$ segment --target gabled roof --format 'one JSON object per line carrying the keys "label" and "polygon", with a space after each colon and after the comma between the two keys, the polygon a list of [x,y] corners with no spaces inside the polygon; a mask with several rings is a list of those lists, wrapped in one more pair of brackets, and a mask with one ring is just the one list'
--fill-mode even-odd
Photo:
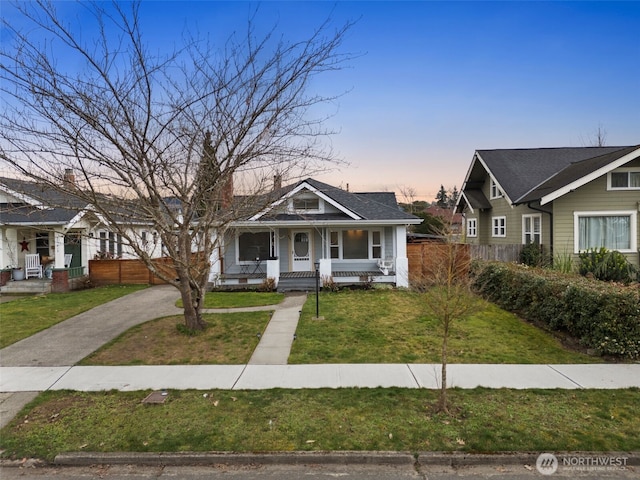
{"label": "gabled roof", "polygon": [[11,178],[0,177],[0,190],[19,199],[17,203],[0,203],[0,224],[32,224],[65,225],[77,216],[80,211],[86,208],[86,204],[75,197],[49,189],[37,183]]}
{"label": "gabled roof", "polygon": [[509,202],[515,205],[535,201],[541,201],[542,197],[551,195],[555,192],[560,192],[567,186],[585,179],[584,184],[631,160],[635,151],[637,157],[639,146],[618,147],[582,147],[478,150],[475,154],[463,187],[463,195],[467,203],[473,208],[487,208],[489,203],[483,195],[479,197],[481,185],[484,181],[487,174],[495,180]]}
{"label": "gabled roof", "polygon": [[[266,210],[253,217],[254,220],[307,220],[343,220],[394,221],[401,223],[420,223],[421,219],[401,210],[397,203],[394,192],[349,192],[316,180],[309,178],[283,188],[272,194],[278,196]],[[280,205],[284,200],[303,189],[307,189],[322,197],[343,213],[321,214],[311,214],[301,215],[279,212],[276,207]]]}

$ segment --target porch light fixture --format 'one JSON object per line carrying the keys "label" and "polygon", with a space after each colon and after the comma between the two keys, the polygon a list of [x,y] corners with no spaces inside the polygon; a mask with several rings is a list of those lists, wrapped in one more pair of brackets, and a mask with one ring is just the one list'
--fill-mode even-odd
{"label": "porch light fixture", "polygon": [[314,262],[315,269],[316,291],[316,319],[319,319],[319,268],[320,264],[319,260]]}

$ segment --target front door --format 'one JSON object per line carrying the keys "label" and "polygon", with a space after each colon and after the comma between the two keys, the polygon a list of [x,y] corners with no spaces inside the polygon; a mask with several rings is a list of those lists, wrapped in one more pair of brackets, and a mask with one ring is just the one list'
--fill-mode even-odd
{"label": "front door", "polygon": [[292,254],[293,262],[293,272],[312,271],[311,256],[311,232],[307,230],[300,230],[298,231],[293,231],[292,234],[293,243]]}

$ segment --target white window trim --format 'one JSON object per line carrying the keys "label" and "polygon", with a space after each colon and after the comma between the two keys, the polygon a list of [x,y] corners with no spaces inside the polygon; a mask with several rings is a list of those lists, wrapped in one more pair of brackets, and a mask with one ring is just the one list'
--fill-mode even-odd
{"label": "white window trim", "polygon": [[[491,230],[493,239],[494,238],[505,238],[507,235],[507,225],[506,216],[494,216],[496,217],[492,217],[492,228]],[[500,226],[498,223],[498,228],[504,230],[504,233],[500,233],[496,234],[496,221],[500,221],[498,220],[504,220],[503,225],[504,226]]]}
{"label": "white window trim", "polygon": [[[373,232],[379,232],[380,236],[380,241],[381,259],[384,259],[385,247],[385,243],[384,228],[359,228],[355,227],[353,228],[331,229],[329,233],[329,249],[336,244],[331,244],[330,236],[331,232],[338,232],[338,258],[331,258],[332,261],[356,262],[369,262],[379,260],[373,257]],[[350,230],[363,230],[368,232],[368,258],[358,259],[343,259],[343,232]]]}
{"label": "white window trim", "polygon": [[[542,215],[540,214],[523,214],[522,217],[522,243],[524,246],[526,241],[526,237],[525,224],[526,224],[525,219],[528,218],[532,219],[535,218],[540,218],[540,229],[539,233],[540,237],[540,241],[539,244],[542,245],[543,234]],[[531,226],[533,227],[533,220]],[[529,232],[532,234],[535,232]]]}
{"label": "white window trim", "polygon": [[612,173],[625,173],[629,174],[631,172],[636,172],[640,173],[640,168],[626,167],[622,168],[618,168],[612,171],[607,173],[607,191],[636,191],[640,190],[640,187],[613,187],[611,179]]}
{"label": "white window trim", "polygon": [[[478,219],[476,218],[470,218],[468,219],[467,220],[467,227],[466,231],[467,233],[467,237],[472,238],[477,238],[477,231]],[[473,233],[471,233],[471,225],[473,225]]]}
{"label": "white window trim", "polygon": [[[499,186],[499,184],[492,178],[490,178],[490,200],[504,198],[504,194]],[[498,194],[494,195],[494,188],[497,193]]]}
{"label": "white window trim", "polygon": [[630,249],[620,249],[619,252],[624,253],[637,253],[637,211],[631,210],[626,210],[622,211],[574,211],[574,253],[578,254],[582,251],[579,248],[579,217],[614,216],[630,216]]}

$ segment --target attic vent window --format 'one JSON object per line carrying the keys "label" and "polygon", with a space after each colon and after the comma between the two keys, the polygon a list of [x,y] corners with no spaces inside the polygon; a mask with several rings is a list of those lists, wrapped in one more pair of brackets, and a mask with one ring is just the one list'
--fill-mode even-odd
{"label": "attic vent window", "polygon": [[316,196],[315,198],[293,198],[293,206],[294,210],[299,211],[319,210],[319,200]]}
{"label": "attic vent window", "polygon": [[492,199],[503,198],[503,193],[498,186],[496,182],[492,179],[491,178],[490,197]]}

